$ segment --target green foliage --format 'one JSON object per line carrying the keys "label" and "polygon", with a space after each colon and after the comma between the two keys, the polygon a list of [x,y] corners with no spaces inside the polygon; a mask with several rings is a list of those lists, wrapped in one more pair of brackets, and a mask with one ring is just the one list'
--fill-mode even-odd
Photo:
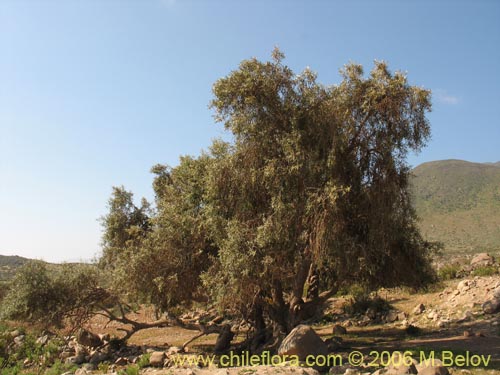
{"label": "green foliage", "polygon": [[140,356],[138,361],[137,362],[137,366],[141,369],[149,366],[150,362],[150,353],[147,353]]}
{"label": "green foliage", "polygon": [[345,312],[350,315],[363,314],[369,309],[373,310],[376,313],[383,313],[388,312],[392,308],[390,304],[384,299],[378,295],[373,295],[370,293],[370,289],[365,286],[358,284],[353,284],[350,289],[351,298],[350,302],[346,305],[344,307]]}
{"label": "green foliage", "polygon": [[3,319],[11,319],[22,320],[50,325],[61,325],[64,319],[68,318],[76,325],[80,325],[88,318],[96,304],[101,302],[108,295],[98,287],[98,277],[96,268],[90,265],[77,265],[67,264],[56,267],[52,267],[41,261],[32,261],[20,268],[10,285],[9,290],[3,301],[0,312]]}
{"label": "green foliage", "polygon": [[68,364],[63,363],[59,360],[56,360],[54,364],[49,368],[45,371],[45,375],[60,375],[66,372],[74,372],[78,367],[79,366]]}
{"label": "green foliage", "polygon": [[121,370],[117,373],[120,375],[139,375],[139,370],[140,370],[139,366],[135,365],[129,365],[123,370]]}
{"label": "green foliage", "polygon": [[438,270],[438,278],[441,280],[450,280],[455,279],[459,277],[459,272],[461,271],[462,267],[458,264],[450,264],[444,266]]}
{"label": "green foliage", "polygon": [[98,364],[98,371],[101,373],[105,374],[109,373],[110,363],[106,361]]}
{"label": "green foliage", "polygon": [[127,249],[134,248],[141,244],[142,241],[149,231],[151,226],[150,219],[151,212],[149,203],[143,198],[140,207],[135,206],[133,202],[133,194],[123,187],[113,187],[112,197],[108,201],[109,213],[100,219],[104,230],[102,238],[103,253],[100,261],[101,267],[112,267],[120,256],[127,255]]}
{"label": "green foliage", "polygon": [[473,275],[476,276],[492,276],[498,274],[499,272],[498,265],[497,267],[493,266],[484,266],[482,267],[477,268],[473,271]]}
{"label": "green foliage", "polygon": [[221,309],[232,309],[255,324],[264,325],[264,315],[284,327],[288,325],[290,311],[297,313],[306,291],[310,290],[306,280],[318,276],[322,290],[347,287],[357,282],[371,287],[403,285],[419,286],[433,280],[434,275],[427,259],[434,245],[423,240],[419,233],[408,187],[410,169],[406,162],[407,152],[420,151],[431,133],[425,114],[430,110],[430,92],[410,84],[401,72],[391,73],[384,62],[378,62],[366,78],[360,65],[349,64],[341,71],[342,83],[328,87],[317,82],[315,74],[308,69],[297,75],[282,63],[284,55],[275,49],[272,61],[244,60],[239,68],[215,83],[212,105],[216,117],[232,135],[232,142],[215,141],[208,152],[196,158],[184,156],[176,168],[158,164],[152,168],[156,207],[153,212],[145,201],[140,207],[134,206],[132,193],[116,187],[109,202],[109,212],[103,219],[103,257],[100,263],[112,270],[114,289],[126,291],[134,299],[153,303],[161,311],[174,311],[178,305],[209,298]]}

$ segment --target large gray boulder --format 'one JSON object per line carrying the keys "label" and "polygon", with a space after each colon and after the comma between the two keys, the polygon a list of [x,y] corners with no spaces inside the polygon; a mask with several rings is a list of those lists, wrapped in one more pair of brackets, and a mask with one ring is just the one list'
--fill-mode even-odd
{"label": "large gray boulder", "polygon": [[278,349],[278,354],[282,356],[286,355],[290,356],[294,355],[298,357],[299,361],[305,361],[307,357],[311,355],[316,356],[327,356],[329,352],[327,345],[316,333],[310,326],[304,325],[299,325],[292,330],[285,338]]}

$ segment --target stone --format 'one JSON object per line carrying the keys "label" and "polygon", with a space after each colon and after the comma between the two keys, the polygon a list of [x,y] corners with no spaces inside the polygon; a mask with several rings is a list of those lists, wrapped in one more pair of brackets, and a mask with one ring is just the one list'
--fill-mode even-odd
{"label": "stone", "polygon": [[151,366],[156,367],[162,367],[166,357],[165,352],[161,351],[155,351],[150,354],[149,362]]}
{"label": "stone", "polygon": [[89,362],[92,364],[98,365],[98,364],[107,360],[108,360],[109,356],[107,353],[97,351],[91,355],[90,358]]}
{"label": "stone", "polygon": [[102,345],[103,343],[99,336],[88,331],[84,329],[80,329],[77,333],[76,337],[76,341],[80,344],[86,346],[94,348]]}
{"label": "stone", "polygon": [[38,337],[36,341],[37,344],[42,345],[46,345],[49,340],[49,335],[43,335],[39,337]]}
{"label": "stone", "polygon": [[373,308],[368,308],[365,313],[365,316],[370,319],[373,320],[377,317],[376,310]]}
{"label": "stone", "polygon": [[115,360],[114,364],[118,366],[124,366],[128,364],[128,359],[125,357],[120,357]]}
{"label": "stone", "polygon": [[500,299],[498,298],[492,298],[494,299],[489,300],[484,303],[483,302],[482,308],[485,314],[493,314],[499,311],[500,311]]}
{"label": "stone", "polygon": [[95,364],[89,363],[84,363],[81,367],[89,372],[97,370],[97,366]]}
{"label": "stone", "polygon": [[25,335],[17,335],[19,336],[15,336],[13,340],[15,345],[19,347],[19,346],[23,345],[23,344],[25,340]]}
{"label": "stone", "polygon": [[310,326],[304,325],[299,325],[292,330],[285,338],[279,347],[278,351],[278,355],[282,356],[287,355],[296,355],[300,361],[304,361],[308,355],[320,356],[324,356],[328,355],[328,349],[327,345],[316,333]]}
{"label": "stone", "polygon": [[71,356],[65,359],[65,364],[70,365],[75,365],[73,364],[79,365],[84,363],[85,361],[85,356],[79,355],[74,355],[76,356]]}
{"label": "stone", "polygon": [[343,342],[342,338],[334,336],[325,340],[325,344],[327,345],[329,351],[332,352],[337,350],[341,347]]}
{"label": "stone", "polygon": [[422,369],[418,372],[418,375],[449,375],[449,371],[446,367],[441,365],[442,366],[432,366],[426,367]]}
{"label": "stone", "polygon": [[422,313],[426,310],[426,308],[424,304],[420,303],[413,309],[413,314],[418,315]]}
{"label": "stone", "polygon": [[395,310],[391,310],[386,314],[385,319],[385,321],[389,323],[392,323],[398,320],[398,318],[399,312]]}
{"label": "stone", "polygon": [[347,329],[344,327],[340,325],[337,324],[333,326],[332,333],[334,335],[343,335],[347,334]]}
{"label": "stone", "polygon": [[443,365],[442,361],[437,358],[433,358],[435,359],[430,359],[425,361],[421,361],[420,363],[416,365],[416,368],[418,372],[418,375],[424,374],[425,375],[449,375],[447,368]]}
{"label": "stone", "polygon": [[480,267],[489,266],[493,265],[495,262],[494,258],[490,255],[486,253],[480,253],[476,255],[471,259],[470,265],[476,268],[476,267]]}

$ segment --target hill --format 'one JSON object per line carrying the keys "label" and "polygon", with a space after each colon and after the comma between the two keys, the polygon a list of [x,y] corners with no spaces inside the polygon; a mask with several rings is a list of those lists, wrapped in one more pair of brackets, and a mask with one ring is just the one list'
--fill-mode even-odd
{"label": "hill", "polygon": [[412,181],[416,210],[421,219],[421,228],[427,239],[440,241],[444,243],[446,251],[457,253],[500,252],[500,162],[494,163],[475,163],[459,160],[443,160],[425,163],[417,167],[412,171],[414,176]]}
{"label": "hill", "polygon": [[17,256],[12,256],[0,255],[0,281],[8,280],[13,277],[17,269],[29,261],[30,259]]}

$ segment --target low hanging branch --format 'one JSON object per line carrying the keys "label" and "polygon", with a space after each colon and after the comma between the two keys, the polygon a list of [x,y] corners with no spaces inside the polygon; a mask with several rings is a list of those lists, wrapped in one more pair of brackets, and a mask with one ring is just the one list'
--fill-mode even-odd
{"label": "low hanging branch", "polygon": [[230,326],[227,324],[221,325],[212,321],[207,324],[197,323],[189,323],[177,318],[168,317],[152,322],[140,322],[131,319],[126,316],[125,310],[122,304],[118,302],[118,307],[120,311],[120,315],[113,313],[110,309],[100,305],[100,311],[95,314],[108,318],[109,322],[114,321],[125,325],[132,326],[129,328],[124,328],[120,327],[116,329],[122,331],[126,334],[119,340],[122,342],[126,342],[132,335],[141,330],[151,328],[180,327],[187,330],[200,331],[197,335],[185,342],[182,346],[183,349],[192,342],[202,336],[216,333],[221,336],[224,335],[228,336],[228,330],[230,333]]}

